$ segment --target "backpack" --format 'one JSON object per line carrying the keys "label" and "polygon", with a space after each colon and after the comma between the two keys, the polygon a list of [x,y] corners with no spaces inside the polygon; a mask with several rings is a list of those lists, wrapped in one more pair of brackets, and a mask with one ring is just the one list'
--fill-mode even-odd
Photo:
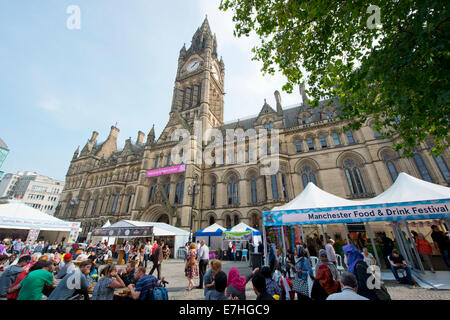
{"label": "backpack", "polygon": [[150,299],[148,300],[168,300],[168,293],[166,288],[164,287],[154,287],[150,289],[147,297]]}

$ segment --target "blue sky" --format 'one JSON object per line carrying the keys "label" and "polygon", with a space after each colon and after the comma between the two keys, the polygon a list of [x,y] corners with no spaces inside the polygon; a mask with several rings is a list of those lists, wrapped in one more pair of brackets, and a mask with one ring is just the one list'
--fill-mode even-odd
{"label": "blue sky", "polygon": [[[158,137],[168,120],[179,51],[185,42],[188,48],[192,37],[207,13],[212,31],[217,35],[218,53],[223,57],[225,65],[225,122],[258,113],[266,98],[268,103],[275,107],[273,92],[280,89],[285,80],[279,75],[262,77],[259,63],[252,60],[251,48],[257,43],[256,37],[238,39],[233,36],[232,15],[218,10],[219,0],[178,0],[168,1],[142,0],[40,0],[1,0],[0,5],[0,136],[11,150],[1,169],[6,172],[33,171],[63,180],[73,154],[78,145],[82,148],[94,129],[99,132],[98,141],[103,141],[109,133],[110,127],[117,122],[120,132],[117,146],[121,148],[129,136],[135,141],[138,130],[148,133],[154,123]],[[69,16],[66,12],[68,5],[78,5],[81,10],[81,30],[70,30],[65,26]],[[297,89],[292,95],[281,92],[283,105],[290,105],[300,102]]]}

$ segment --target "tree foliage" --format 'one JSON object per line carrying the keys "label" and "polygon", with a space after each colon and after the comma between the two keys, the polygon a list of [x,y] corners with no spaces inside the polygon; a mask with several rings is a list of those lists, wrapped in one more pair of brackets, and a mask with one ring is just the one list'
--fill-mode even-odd
{"label": "tree foliage", "polygon": [[[282,90],[292,92],[294,86],[306,81],[312,105],[317,106],[319,100],[329,97],[339,97],[341,108],[340,120],[349,120],[349,128],[357,130],[370,116],[375,119],[374,128],[386,138],[394,138],[394,147],[410,157],[417,146],[426,139],[432,138],[435,146],[432,151],[438,154],[448,147],[449,139],[449,52],[450,17],[447,1],[375,0],[370,3],[365,1],[289,0],[221,0],[220,9],[224,11],[233,10],[234,34],[239,37],[255,32],[261,41],[253,50],[255,59],[263,62],[263,73],[275,74],[276,68],[288,79]],[[379,7],[381,25],[373,27],[376,12],[371,5]]]}

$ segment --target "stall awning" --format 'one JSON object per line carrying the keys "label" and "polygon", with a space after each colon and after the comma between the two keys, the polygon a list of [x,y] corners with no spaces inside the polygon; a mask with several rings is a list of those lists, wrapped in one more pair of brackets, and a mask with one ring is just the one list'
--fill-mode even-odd
{"label": "stall awning", "polygon": [[241,232],[252,231],[250,232],[254,235],[261,235],[261,232],[258,230],[249,226],[246,224],[242,222],[237,225],[231,228],[226,230],[228,232]]}
{"label": "stall awning", "polygon": [[216,223],[213,224],[203,229],[196,232],[195,235],[196,237],[209,236],[222,236],[223,231],[227,230],[226,229],[218,224]]}
{"label": "stall awning", "polygon": [[38,229],[42,231],[61,231],[70,232],[74,230],[80,231],[80,222],[75,222],[65,221],[49,215],[20,202],[12,202],[0,205],[0,228],[17,229]]}
{"label": "stall awning", "polygon": [[263,213],[263,225],[268,226],[344,223],[357,223],[377,221],[421,220],[425,219],[448,218],[450,214],[450,188],[427,182],[410,176],[405,173],[400,173],[394,184],[384,192],[375,198],[363,201],[352,201],[332,195],[309,183],[302,193],[286,205]]}

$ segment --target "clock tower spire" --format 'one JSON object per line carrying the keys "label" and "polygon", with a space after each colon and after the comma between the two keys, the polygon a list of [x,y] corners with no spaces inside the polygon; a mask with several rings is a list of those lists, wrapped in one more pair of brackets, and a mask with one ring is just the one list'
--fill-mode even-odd
{"label": "clock tower spire", "polygon": [[185,45],[181,48],[178,60],[178,68],[174,87],[171,111],[171,117],[174,112],[178,111],[182,118],[191,126],[195,118],[202,121],[203,130],[223,124],[224,71],[225,67],[222,59],[218,60],[216,35],[212,33],[207,16],[204,21],[194,34],[189,48],[187,50]]}

